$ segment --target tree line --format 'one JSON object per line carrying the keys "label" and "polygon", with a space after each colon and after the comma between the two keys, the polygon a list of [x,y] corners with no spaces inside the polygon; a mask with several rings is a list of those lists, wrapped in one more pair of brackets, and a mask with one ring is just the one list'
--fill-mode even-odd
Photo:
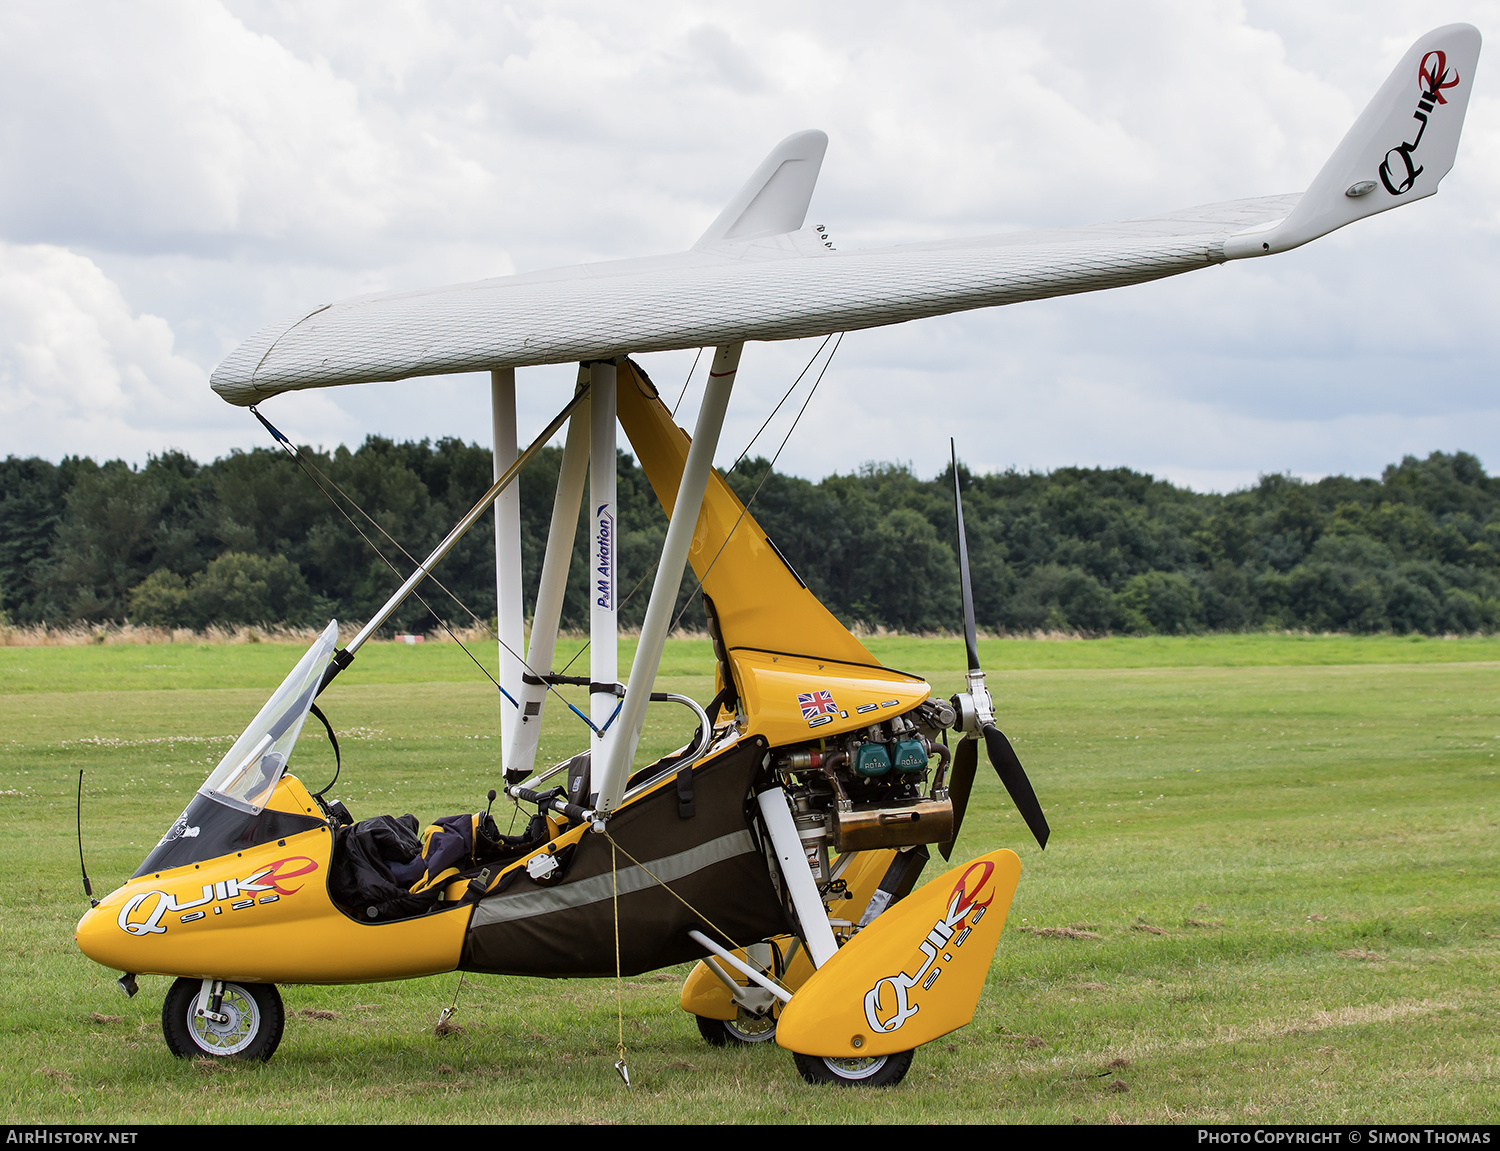
{"label": "tree line", "polygon": [[[1438,453],[1388,466],[1380,479],[1331,477],[1312,483],[1277,474],[1230,494],[1197,493],[1125,468],[975,475],[959,464],[977,620],[986,630],[1172,634],[1269,628],[1439,634],[1490,631],[1500,625],[1500,486],[1470,453]],[[339,507],[280,450],[238,451],[205,465],[171,450],[136,468],[119,460],[8,458],[0,465],[0,613],[13,624],[124,621],[170,627],[369,618],[400,581],[362,532],[404,573],[435,544],[490,485],[490,450],[454,439],[400,443],[372,436],[356,449],[302,450]],[[910,631],[957,630],[961,620],[952,470],[926,481],[900,465],[872,465],[816,483],[772,471],[764,458],[741,461],[727,480],[812,590],[845,622]],[[422,630],[495,613],[493,521],[485,516],[435,572],[451,596],[428,582],[391,625]],[[667,523],[640,467],[620,453],[618,572],[624,625],[640,623]],[[520,476],[523,565],[531,612],[562,450],[547,447]],[[563,625],[587,627],[586,536],[580,521]],[[678,599],[684,625],[702,626],[702,607],[689,577]]]}

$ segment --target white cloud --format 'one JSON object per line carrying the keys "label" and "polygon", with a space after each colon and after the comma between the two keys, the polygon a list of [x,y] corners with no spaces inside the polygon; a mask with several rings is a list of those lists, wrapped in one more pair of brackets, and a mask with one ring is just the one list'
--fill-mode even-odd
{"label": "white cloud", "polygon": [[[67,443],[131,441],[140,455],[175,442],[261,444],[260,430],[202,387],[206,368],[266,321],[340,295],[681,248],[693,240],[771,143],[800,127],[824,127],[833,138],[812,212],[842,246],[1099,220],[1304,185],[1415,34],[1456,18],[1495,28],[1496,2],[1292,4],[1277,0],[1151,0],[1139,4],[835,3],[297,4],[239,0],[127,7],[62,4],[0,13],[0,155],[13,178],[0,187],[0,239],[77,262],[55,322],[34,308],[0,320],[5,452],[61,442],[41,425],[41,381],[111,361],[121,381],[108,405],[73,410]],[[1297,253],[1121,292],[1014,307],[850,336],[781,465],[814,477],[870,459],[908,459],[926,475],[940,468],[955,429],[985,446],[960,453],[987,466],[1126,465],[1218,485],[1266,471],[1372,473],[1404,452],[1468,449],[1500,467],[1494,379],[1500,106],[1480,81],[1457,166],[1434,201],[1358,225]],[[271,413],[311,440],[478,434],[489,425],[482,377],[289,395]],[[775,345],[750,348],[724,443],[732,459],[812,349]],[[16,340],[93,316],[95,353],[57,351],[47,376]],[[564,368],[523,372],[523,422],[541,423],[572,375]],[[664,388],[678,388],[692,354],[648,361]],[[148,355],[122,334],[150,329],[167,352]],[[176,400],[118,404],[130,387]],[[111,288],[83,292],[83,266]]]}
{"label": "white cloud", "polygon": [[65,3],[39,8],[8,8],[0,24],[0,99],[4,105],[6,168],[25,177],[0,184],[0,224],[11,238],[30,234],[108,248],[215,252],[265,248],[289,260],[349,258],[359,247],[355,238],[381,232],[440,185],[447,196],[481,175],[460,159],[380,131],[366,116],[358,89],[319,58],[301,59],[269,36],[251,31],[219,4],[182,2],[146,7]]}
{"label": "white cloud", "polygon": [[[0,244],[0,452],[58,458],[69,453],[136,460],[174,446],[208,458],[239,442],[243,413],[203,403],[207,376],[203,368],[174,351],[173,331],[163,317],[133,312],[119,289],[92,260],[52,245]],[[340,418],[336,408],[319,403],[323,420]]]}
{"label": "white cloud", "polygon": [[[118,289],[90,260],[52,245],[0,245],[0,417],[10,449],[49,454],[82,451],[117,453],[100,434],[105,428],[145,424],[153,434],[158,427],[169,435],[180,428],[180,411],[189,394],[202,384],[202,370],[174,353],[172,332],[162,317],[133,314]],[[127,451],[140,451],[141,441],[134,436]]]}

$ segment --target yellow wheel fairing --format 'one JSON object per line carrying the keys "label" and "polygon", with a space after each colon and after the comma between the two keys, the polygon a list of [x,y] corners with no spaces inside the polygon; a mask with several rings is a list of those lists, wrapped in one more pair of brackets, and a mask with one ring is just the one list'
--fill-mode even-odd
{"label": "yellow wheel fairing", "polygon": [[[848,898],[834,901],[829,909],[830,918],[859,922],[897,853],[893,848],[857,853],[838,876],[845,882]],[[680,1004],[683,1010],[705,1018],[733,1020],[737,1017],[737,1008],[727,986],[701,961],[690,972],[682,988]],[[798,946],[780,981],[789,991],[796,992],[814,972],[805,947]],[[795,941],[792,935],[781,935],[771,940],[784,956],[791,952]],[[726,972],[742,987],[749,983],[745,977],[724,965]],[[733,952],[739,959],[746,960],[745,952],[741,949]]]}
{"label": "yellow wheel fairing", "polygon": [[[446,881],[449,906],[409,921],[365,922],[346,915],[328,897],[327,885],[333,833],[325,825],[240,852],[137,878],[82,917],[76,933],[80,948],[98,963],[124,971],[255,982],[339,983],[403,978],[452,970],[461,963],[471,908],[467,880]],[[746,718],[735,744],[758,737],[771,747],[805,744],[872,725],[911,710],[931,694],[922,679],[883,668],[798,579],[719,475],[711,475],[689,558],[715,604]],[[619,416],[660,500],[670,513],[689,443],[647,382],[628,364],[620,366]],[[850,881],[857,899],[834,906],[833,917],[858,919],[844,908],[865,908],[892,852],[869,852],[855,864],[870,881]],[[318,816],[317,806],[299,780],[285,775],[266,805],[275,811]],[[724,1004],[722,1019],[735,1017],[728,991],[707,971],[702,993]],[[588,829],[576,826],[560,833],[549,846],[556,851],[582,840]],[[797,954],[786,977],[798,983],[813,974],[805,954]],[[509,861],[490,878],[491,893],[528,860]],[[666,777],[624,807],[674,783]]]}
{"label": "yellow wheel fairing", "polygon": [[896,904],[855,937],[807,980],[780,1014],[776,1043],[801,1055],[843,1059],[873,1057],[907,1051],[967,1024],[972,1019],[1021,871],[1016,853],[1002,849],[951,869]]}
{"label": "yellow wheel fairing", "polygon": [[[680,997],[680,1006],[685,1012],[704,1018],[720,1020],[735,1020],[738,1016],[738,1009],[728,989],[706,964],[700,961],[693,967],[683,985]],[[747,986],[748,980],[726,964],[721,964],[727,974],[741,986]],[[777,937],[775,942],[784,949],[790,936]],[[743,949],[737,949],[732,953],[742,961],[746,958]]]}

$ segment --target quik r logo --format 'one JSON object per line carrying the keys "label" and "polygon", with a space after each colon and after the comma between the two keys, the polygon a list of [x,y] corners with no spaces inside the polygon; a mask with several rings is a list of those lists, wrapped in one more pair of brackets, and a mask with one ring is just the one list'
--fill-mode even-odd
{"label": "quik r logo", "polygon": [[1440,50],[1434,50],[1425,54],[1419,66],[1420,100],[1413,117],[1420,125],[1413,141],[1404,142],[1388,151],[1379,169],[1380,180],[1390,195],[1397,196],[1409,191],[1424,168],[1416,164],[1414,154],[1421,141],[1436,105],[1448,104],[1443,92],[1458,85],[1461,79],[1456,72],[1448,69],[1446,53]]}
{"label": "quik r logo", "polygon": [[[123,905],[117,919],[118,926],[128,933],[138,936],[165,933],[168,928],[160,923],[165,914],[186,912],[178,922],[185,923],[206,917],[207,911],[193,910],[213,904],[216,915],[223,912],[218,901],[228,901],[232,910],[242,910],[255,905],[272,903],[301,890],[302,884],[288,888],[281,886],[285,881],[305,875],[317,869],[317,862],[307,857],[286,857],[252,873],[243,879],[231,879],[203,885],[201,897],[182,902],[172,893],[154,890],[136,894]],[[149,905],[144,918],[135,921],[132,917]]]}
{"label": "quik r logo", "polygon": [[[875,1032],[894,1032],[920,1010],[920,1005],[912,1001],[912,992],[920,987],[923,992],[931,989],[943,970],[936,965],[940,953],[945,963],[952,963],[953,955],[963,944],[985,913],[996,892],[992,888],[988,899],[980,903],[978,897],[992,877],[994,866],[992,862],[981,860],[965,871],[952,890],[946,913],[935,921],[931,930],[918,946],[925,959],[914,974],[901,973],[880,978],[864,997],[866,1021]],[[888,985],[891,990],[888,1003],[883,992]],[[962,923],[971,911],[973,916],[968,925]]]}

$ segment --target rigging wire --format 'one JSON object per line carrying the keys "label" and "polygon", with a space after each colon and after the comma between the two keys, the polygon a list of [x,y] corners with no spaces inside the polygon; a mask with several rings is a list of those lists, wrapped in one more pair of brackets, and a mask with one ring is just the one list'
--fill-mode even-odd
{"label": "rigging wire", "polygon": [[679,396],[671,411],[671,415],[675,418],[675,414],[685,397],[685,394],[704,349],[701,346],[697,351],[692,365],[690,368]]}
{"label": "rigging wire", "polygon": [[452,1001],[450,1005],[442,1009],[437,1023],[433,1033],[441,1037],[459,1028],[449,1022],[459,1009],[458,998],[464,986],[467,972],[461,972],[459,980],[455,988]]}
{"label": "rigging wire", "polygon": [[628,1089],[630,1084],[626,1060],[627,1050],[623,1033],[623,991],[622,958],[620,942],[620,923],[618,903],[618,873],[615,842],[612,837],[608,837],[611,845],[611,877],[616,975],[617,1025],[617,1061],[614,1066]]}
{"label": "rigging wire", "polygon": [[705,580],[711,572],[764,485],[816,392],[841,343],[843,333],[839,333],[832,348],[797,415],[748,500],[701,578],[679,612],[669,631],[675,630],[695,598],[701,591]]}
{"label": "rigging wire", "polygon": [[[369,537],[320,482],[319,477],[332,487],[386,537],[416,567],[420,563],[392,536],[333,480],[308,461],[285,440],[253,405],[250,410],[272,433],[308,477],[385,565],[401,580],[406,579],[403,574]],[[419,592],[413,591],[414,596],[500,692],[515,705],[515,701],[455,634],[442,615],[436,612]],[[478,625],[481,621],[457,596],[432,574],[427,576],[461,608],[466,611]]]}
{"label": "rigging wire", "polygon": [[[824,341],[813,354],[808,363],[799,374],[778,403],[734,462],[725,471],[725,475],[731,472],[748,456],[749,452],[771,421],[806,375],[833,337],[831,333]],[[824,368],[826,372],[826,363]]]}
{"label": "rigging wire", "polygon": [[[747,456],[752,447],[777,413],[790,397],[797,387],[805,377],[834,336],[831,334],[825,337],[823,341],[814,352],[807,363],[786,391],[781,399],[770,414],[751,438],[729,469],[726,470],[726,474],[733,471]],[[660,562],[659,556],[651,565],[621,602],[620,607],[622,608],[629,603],[632,598],[652,575],[655,571]],[[585,653],[586,653],[591,645],[591,641],[589,641],[574,655],[564,667],[560,674],[566,674],[567,670]],[[673,631],[681,621],[682,615],[691,604],[693,598],[701,586],[701,581],[699,587],[694,589],[677,618],[671,626]],[[759,484],[751,498],[750,504],[754,502],[755,497],[761,488]],[[829,355],[828,363],[824,364],[823,373],[827,370],[828,365],[832,359],[832,354]],[[818,383],[821,382],[822,372],[820,372],[818,379],[815,383],[813,389],[815,391]],[[796,422],[795,420],[791,428],[788,432],[788,437],[795,428]],[[785,438],[782,443],[781,447],[784,448],[787,440]],[[761,486],[765,481],[765,475],[761,480]],[[675,416],[676,407],[674,406],[672,413]],[[747,504],[744,509],[748,512],[749,504]],[[839,332],[838,337],[841,341],[842,333]],[[778,448],[777,457],[778,459],[781,451]],[[800,410],[797,419],[800,420],[801,416]],[[679,406],[682,397],[679,395]],[[734,526],[738,527],[739,519]],[[684,394],[687,386],[685,383],[684,388]],[[803,409],[805,410],[806,404],[804,402]],[[701,356],[702,349],[698,349]],[[727,545],[728,539],[727,536],[725,542]],[[835,344],[835,352],[837,349],[837,344]],[[776,462],[773,458],[772,465]],[[811,400],[811,392],[808,399]],[[691,371],[688,377],[691,378]],[[697,362],[695,358],[695,367]],[[730,534],[732,535],[733,527]],[[743,518],[743,511],[741,517]]]}
{"label": "rigging wire", "polygon": [[760,969],[762,973],[780,985],[784,985],[781,978],[750,954],[746,947],[737,943],[732,936],[719,927],[700,910],[694,906],[668,883],[656,875],[644,864],[618,843],[607,829],[602,833],[610,843],[612,854],[616,849],[658,885],[669,893],[690,912],[730,944],[731,949],[744,952],[746,961]]}
{"label": "rigging wire", "polygon": [[[301,452],[252,405],[250,410],[346,520],[383,563],[401,580],[406,579],[401,572],[349,515],[318,478],[323,480],[363,516],[415,566],[421,566],[414,556],[330,477],[304,458]],[[412,594],[507,700],[515,707],[519,704],[458,637],[440,614],[436,612],[420,593],[414,590]],[[502,648],[514,657],[528,673],[537,676],[524,657],[512,650],[487,623],[474,613],[460,597],[429,571],[426,576],[453,600],[455,604],[469,615],[474,624],[490,634]],[[619,709],[600,728],[563,696],[553,684],[546,684],[547,688],[594,732],[601,735],[608,729]]]}
{"label": "rigging wire", "polygon": [[[841,343],[843,333],[826,337],[727,471],[731,472],[741,463],[832,340],[834,345],[796,416],[768,466],[704,574],[705,580],[756,499],[816,392]],[[252,405],[250,410],[388,568],[400,578],[402,574],[319,481],[324,480],[417,567],[420,562],[373,517],[335,482],[309,461]],[[460,597],[429,571],[426,575],[478,626],[486,631],[533,676],[543,680],[529,665],[524,656],[512,650],[489,624],[477,616]],[[412,594],[507,700],[514,706],[520,705],[458,637],[442,616],[415,590]],[[606,732],[621,709],[619,705],[601,728],[559,692],[555,685],[548,683],[545,687],[599,736]],[[676,630],[704,584],[699,579],[668,631]],[[629,602],[661,563],[658,557],[621,602],[622,609]],[[700,347],[671,414],[675,417],[703,351]],[[570,659],[559,674],[564,675],[591,647],[590,640]]]}

